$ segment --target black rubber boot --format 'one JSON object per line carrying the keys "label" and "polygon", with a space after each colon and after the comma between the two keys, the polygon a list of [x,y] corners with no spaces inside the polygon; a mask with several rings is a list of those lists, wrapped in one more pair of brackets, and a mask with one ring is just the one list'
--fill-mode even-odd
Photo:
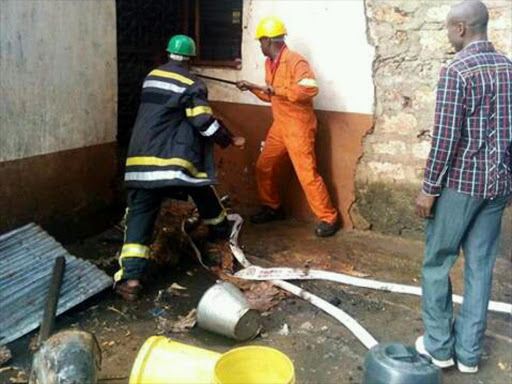
{"label": "black rubber boot", "polygon": [[284,213],[281,208],[276,209],[266,206],[262,206],[261,211],[258,213],[250,217],[250,221],[254,224],[261,224],[273,221],[283,220],[285,217]]}
{"label": "black rubber boot", "polygon": [[334,223],[330,223],[323,221],[318,225],[315,231],[316,235],[319,237],[329,237],[334,235],[341,227],[341,223],[339,219],[339,217]]}

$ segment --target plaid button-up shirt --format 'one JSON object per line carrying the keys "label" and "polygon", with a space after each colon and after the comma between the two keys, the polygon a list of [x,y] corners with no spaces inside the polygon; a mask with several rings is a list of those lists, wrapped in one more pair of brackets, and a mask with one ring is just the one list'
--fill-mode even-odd
{"label": "plaid button-up shirt", "polygon": [[455,60],[441,71],[438,87],[432,145],[424,176],[423,191],[430,195],[439,195],[444,186],[477,198],[491,199],[512,194],[512,62],[505,56],[497,53],[489,41],[478,41],[469,45],[457,55]]}

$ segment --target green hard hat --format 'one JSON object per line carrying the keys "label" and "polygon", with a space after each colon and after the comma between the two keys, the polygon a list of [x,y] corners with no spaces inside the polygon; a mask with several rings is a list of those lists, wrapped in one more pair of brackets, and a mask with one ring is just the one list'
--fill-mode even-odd
{"label": "green hard hat", "polygon": [[194,40],[188,36],[184,35],[175,35],[170,39],[166,50],[170,53],[185,56],[196,56],[196,46]]}

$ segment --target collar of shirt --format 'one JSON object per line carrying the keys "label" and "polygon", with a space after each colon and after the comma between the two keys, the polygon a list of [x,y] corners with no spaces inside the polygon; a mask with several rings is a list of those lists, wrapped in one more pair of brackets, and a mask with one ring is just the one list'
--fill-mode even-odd
{"label": "collar of shirt", "polygon": [[469,44],[462,50],[460,51],[458,56],[460,55],[464,55],[477,53],[488,52],[495,52],[495,49],[493,44],[489,41],[485,40],[480,40],[482,41],[476,41]]}
{"label": "collar of shirt", "polygon": [[275,60],[271,60],[270,58],[267,58],[267,65],[269,65],[272,73],[274,73],[277,68],[279,64],[284,51],[288,48],[287,47],[286,44],[284,44],[277,55]]}

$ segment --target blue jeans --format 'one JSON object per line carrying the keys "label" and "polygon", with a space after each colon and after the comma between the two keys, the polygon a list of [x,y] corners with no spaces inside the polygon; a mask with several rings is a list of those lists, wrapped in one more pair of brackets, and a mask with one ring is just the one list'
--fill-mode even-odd
{"label": "blue jeans", "polygon": [[[509,197],[502,197],[491,200],[480,199],[445,188],[436,202],[434,209],[434,218],[428,220],[425,237],[425,249],[422,273],[422,286],[423,292],[422,309],[425,332],[424,341],[427,351],[437,360],[446,360],[455,356],[458,361],[467,366],[477,366],[481,353],[481,345],[486,327],[487,308],[490,298],[493,270],[498,250],[502,216]],[[464,272],[465,282],[464,299],[459,315],[454,324],[453,319],[452,288],[449,274],[459,255],[461,248],[465,257],[465,267]]]}

